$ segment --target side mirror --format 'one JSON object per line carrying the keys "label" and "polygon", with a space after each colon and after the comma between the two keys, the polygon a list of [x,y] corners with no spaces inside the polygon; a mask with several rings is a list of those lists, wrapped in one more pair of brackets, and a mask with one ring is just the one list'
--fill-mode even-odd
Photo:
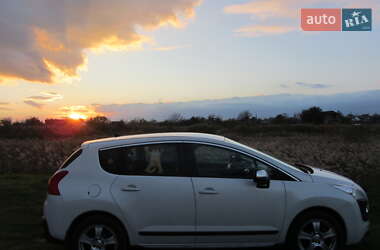
{"label": "side mirror", "polygon": [[256,173],[255,177],[256,185],[259,188],[269,188],[270,180],[268,172],[265,170],[257,170]]}

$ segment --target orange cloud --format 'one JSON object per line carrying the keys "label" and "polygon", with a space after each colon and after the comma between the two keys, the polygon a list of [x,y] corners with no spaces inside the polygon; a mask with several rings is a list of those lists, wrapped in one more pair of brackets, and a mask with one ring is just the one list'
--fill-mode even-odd
{"label": "orange cloud", "polygon": [[253,37],[258,37],[268,35],[277,35],[287,33],[296,30],[297,28],[293,26],[277,26],[257,25],[251,25],[253,26],[248,26],[240,28],[235,32],[239,33],[244,36]]}
{"label": "orange cloud", "polygon": [[10,104],[7,102],[0,102],[0,111],[8,111],[12,110],[8,107],[6,107]]}
{"label": "orange cloud", "polygon": [[153,50],[160,51],[168,51],[175,50],[183,48],[189,47],[189,45],[178,45],[176,46],[169,46],[157,47],[153,48]]}
{"label": "orange cloud", "polygon": [[86,64],[86,50],[101,49],[99,48],[125,50],[138,45],[150,39],[138,33],[138,29],[155,29],[164,25],[179,27],[183,26],[186,20],[194,15],[194,8],[199,4],[199,0],[128,0],[102,0],[80,1],[62,0],[58,1],[44,0],[34,0],[32,6],[29,0],[4,0],[0,9],[0,14],[7,22],[0,22],[0,77],[21,79],[33,82],[54,83],[58,77],[78,77],[78,68]]}
{"label": "orange cloud", "polygon": [[302,1],[290,0],[261,0],[257,1],[254,1],[242,4],[231,5],[224,8],[224,12],[231,14],[250,14],[255,16],[261,19],[266,19],[272,17],[289,17],[293,18],[297,16],[297,9],[293,8],[294,4]]}

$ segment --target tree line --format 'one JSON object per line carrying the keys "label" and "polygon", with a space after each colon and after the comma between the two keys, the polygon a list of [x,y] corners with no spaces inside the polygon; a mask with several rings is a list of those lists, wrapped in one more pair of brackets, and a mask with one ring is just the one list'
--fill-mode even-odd
{"label": "tree line", "polygon": [[125,134],[139,133],[158,132],[184,131],[214,133],[223,133],[227,132],[244,134],[262,131],[271,131],[275,127],[282,129],[286,126],[288,132],[291,131],[311,132],[319,129],[312,125],[331,124],[344,124],[357,126],[371,124],[380,124],[380,114],[345,115],[340,112],[330,111],[324,111],[319,107],[312,107],[292,116],[285,114],[279,114],[273,117],[265,118],[259,118],[255,116],[248,110],[242,111],[234,118],[225,119],[216,115],[210,115],[206,117],[194,116],[186,119],[179,113],[175,113],[169,116],[166,120],[162,121],[139,119],[127,121],[122,120],[118,121],[112,121],[103,116],[94,117],[87,120],[55,119],[48,119],[42,121],[35,117],[29,118],[22,121],[18,121],[14,122],[10,119],[4,119],[0,120],[0,138],[35,138],[58,137],[77,136],[110,135],[115,136]]}

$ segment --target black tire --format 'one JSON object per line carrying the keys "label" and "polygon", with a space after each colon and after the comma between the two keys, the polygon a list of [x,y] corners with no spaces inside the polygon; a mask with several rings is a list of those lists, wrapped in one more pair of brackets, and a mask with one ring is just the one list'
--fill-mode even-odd
{"label": "black tire", "polygon": [[[345,236],[343,225],[340,222],[335,216],[329,213],[322,211],[311,211],[303,214],[297,218],[292,224],[288,234],[287,241],[287,248],[290,250],[302,250],[307,249],[307,246],[313,244],[315,248],[310,249],[323,249],[317,245],[321,244],[332,247],[327,249],[339,250],[344,246]],[[319,221],[319,227],[317,226]],[[330,227],[332,230],[328,230]],[[314,232],[318,231],[319,233]],[[335,241],[335,246],[334,243],[334,239]],[[333,236],[335,233],[335,237]]]}
{"label": "black tire", "polygon": [[[128,238],[127,233],[121,223],[113,218],[109,216],[98,215],[94,215],[86,218],[79,222],[71,231],[72,233],[66,238],[65,245],[68,250],[84,250],[91,249],[90,245],[83,240],[86,238],[81,236],[87,235],[92,244],[100,244],[106,245],[106,250],[123,250],[127,249],[128,245]],[[79,242],[81,239],[81,243]]]}

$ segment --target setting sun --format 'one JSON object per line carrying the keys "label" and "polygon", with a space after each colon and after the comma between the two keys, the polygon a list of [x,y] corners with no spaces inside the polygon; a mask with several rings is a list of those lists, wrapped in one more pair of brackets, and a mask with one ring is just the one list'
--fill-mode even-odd
{"label": "setting sun", "polygon": [[87,119],[87,116],[83,114],[77,113],[72,113],[67,116],[71,119],[76,120],[83,119],[83,120]]}

